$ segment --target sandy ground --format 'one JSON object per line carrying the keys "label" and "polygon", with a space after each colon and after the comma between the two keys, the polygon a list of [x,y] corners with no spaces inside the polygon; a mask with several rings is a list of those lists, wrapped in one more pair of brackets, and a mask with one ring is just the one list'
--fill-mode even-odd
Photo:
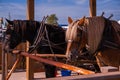
{"label": "sandy ground", "polygon": [[[12,73],[12,74],[9,80],[26,80],[26,72],[24,71],[22,72],[16,72]],[[45,72],[40,72],[38,73],[34,73],[34,80],[37,80],[46,79],[45,76]],[[57,71],[57,77],[60,77],[61,76],[61,72],[59,71]],[[73,71],[71,75],[76,75],[78,74],[74,72]],[[2,76],[1,77],[1,72],[0,74],[0,80],[1,80]]]}
{"label": "sandy ground", "polygon": [[[11,78],[10,76],[9,80],[26,80],[26,72],[24,71],[20,72],[16,72],[12,73]],[[45,72],[37,72],[39,73],[34,73],[34,80],[43,80],[41,79],[45,80],[46,79],[45,76]],[[61,72],[59,71],[57,71],[57,77],[60,77],[61,76]],[[71,75],[76,75],[78,74],[74,72],[73,71]],[[1,77],[1,72],[0,74],[0,80],[1,80],[2,76]]]}
{"label": "sandy ground", "polygon": [[[9,80],[26,80],[26,72],[16,72],[12,74]],[[45,73],[43,72],[39,72],[41,73],[34,73],[34,77],[35,79],[33,80],[39,80],[45,78]],[[1,80],[2,77],[0,73],[0,80]]]}

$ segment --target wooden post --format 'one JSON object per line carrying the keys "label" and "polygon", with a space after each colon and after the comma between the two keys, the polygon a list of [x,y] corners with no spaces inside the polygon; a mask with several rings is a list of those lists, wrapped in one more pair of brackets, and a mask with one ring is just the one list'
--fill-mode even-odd
{"label": "wooden post", "polygon": [[34,0],[27,0],[27,19],[30,20],[34,20]]}
{"label": "wooden post", "polygon": [[2,47],[2,80],[6,80],[5,79],[8,73],[8,64],[7,66],[8,62],[7,64],[8,60],[8,53],[6,53],[3,49],[3,45]]}
{"label": "wooden post", "polygon": [[[31,60],[31,59],[27,57],[26,60],[26,71],[27,79],[25,80],[33,80],[34,76],[34,68],[33,70],[34,66],[33,68],[34,63],[33,65],[33,60]],[[34,20],[34,0],[27,0],[27,20]],[[26,45],[27,49],[26,47],[26,52],[28,50],[29,44],[27,41]],[[31,64],[32,64],[32,65],[31,66]]]}
{"label": "wooden post", "polygon": [[96,0],[89,0],[89,4],[90,8],[89,6],[90,10],[89,8],[90,12],[90,17],[96,16]]}
{"label": "wooden post", "polygon": [[[8,52],[7,54],[4,50],[5,43],[2,41],[0,44],[1,51],[2,55],[2,61],[1,59],[2,67],[2,78],[0,79],[5,80],[6,77],[8,73],[8,65],[7,64],[8,60],[7,62],[8,58]],[[0,21],[0,27],[2,27],[3,22],[3,18],[1,18]]]}
{"label": "wooden post", "polygon": [[5,80],[7,74],[6,65],[7,67],[6,63],[7,65],[6,61],[7,57],[7,53],[4,52],[2,48],[2,76],[1,80]]}

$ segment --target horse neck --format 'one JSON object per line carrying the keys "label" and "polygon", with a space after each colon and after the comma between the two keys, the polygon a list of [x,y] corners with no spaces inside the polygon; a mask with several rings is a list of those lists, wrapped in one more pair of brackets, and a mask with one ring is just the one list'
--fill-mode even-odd
{"label": "horse neck", "polygon": [[22,31],[24,35],[23,34],[23,39],[24,39],[30,43],[31,44],[33,44],[35,38],[37,34],[37,31],[40,26],[39,27],[40,23],[36,21],[25,21],[25,23],[22,30],[24,31]]}

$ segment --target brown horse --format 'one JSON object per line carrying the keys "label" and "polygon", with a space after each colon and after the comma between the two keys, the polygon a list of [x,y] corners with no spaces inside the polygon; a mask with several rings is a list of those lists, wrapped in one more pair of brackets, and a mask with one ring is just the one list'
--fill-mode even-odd
{"label": "brown horse", "polygon": [[99,66],[100,67],[107,65],[112,66],[119,67],[120,63],[120,25],[115,21],[110,20],[104,17],[99,16],[97,17],[86,17],[88,18],[82,17],[84,18],[74,21],[69,17],[68,19],[69,25],[69,26],[66,32],[66,41],[68,42],[67,46],[66,55],[69,56],[71,51],[75,49],[80,54],[82,54],[82,50],[85,48],[89,54],[96,57],[97,63]]}

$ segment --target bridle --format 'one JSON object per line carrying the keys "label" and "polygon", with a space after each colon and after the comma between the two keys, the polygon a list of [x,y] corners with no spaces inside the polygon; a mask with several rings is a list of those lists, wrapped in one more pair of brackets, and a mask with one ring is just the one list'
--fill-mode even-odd
{"label": "bridle", "polygon": [[[83,45],[85,45],[84,42],[87,41],[87,28],[86,30],[84,23],[83,25],[79,25],[79,24],[76,26],[75,27],[73,22],[73,27],[74,27],[78,28],[75,30],[78,30],[74,32],[77,32],[76,37],[76,39],[79,39],[77,41],[72,39],[68,39],[67,41],[68,43],[66,53],[66,55],[69,61],[71,58],[71,54],[73,57],[76,56],[81,55],[78,53],[82,53],[81,52],[84,47],[87,47]],[[71,52],[68,52],[73,50],[70,49],[71,47],[75,46],[75,50],[77,51],[73,52],[75,54],[69,53]],[[77,23],[78,19],[77,21],[74,22]],[[68,48],[69,50],[70,51],[68,51]],[[72,30],[71,29],[71,31],[72,31]],[[72,45],[73,44],[75,45]],[[77,52],[77,53],[76,54],[76,52]]]}

